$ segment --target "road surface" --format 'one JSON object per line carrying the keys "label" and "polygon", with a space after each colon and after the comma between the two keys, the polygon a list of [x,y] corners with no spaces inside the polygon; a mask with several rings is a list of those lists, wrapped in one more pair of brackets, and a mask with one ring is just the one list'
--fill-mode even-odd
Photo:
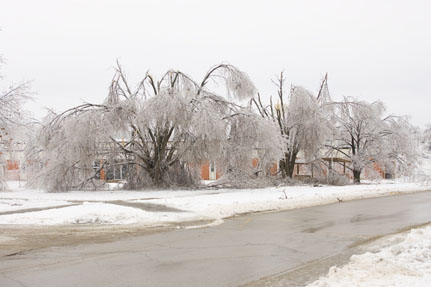
{"label": "road surface", "polygon": [[305,271],[300,268],[315,262],[345,254],[360,244],[377,236],[389,234],[411,226],[427,223],[431,221],[431,192],[420,193],[346,202],[274,213],[256,214],[233,218],[218,226],[207,228],[170,231],[128,238],[109,243],[87,244],[71,247],[54,247],[26,252],[10,256],[0,257],[0,287],[26,286],[37,287],[78,286],[82,287],[135,286],[206,286],[269,286],[278,280],[288,280],[289,271],[296,270],[302,271],[302,277],[313,277],[312,271]]}

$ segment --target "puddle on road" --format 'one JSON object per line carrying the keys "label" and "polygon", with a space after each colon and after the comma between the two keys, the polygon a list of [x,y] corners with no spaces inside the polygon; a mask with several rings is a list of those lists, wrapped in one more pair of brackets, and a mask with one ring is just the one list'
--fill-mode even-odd
{"label": "puddle on road", "polygon": [[330,221],[316,227],[312,227],[302,230],[303,233],[314,233],[325,228],[327,228],[335,225],[335,222],[331,221]]}
{"label": "puddle on road", "polygon": [[350,221],[351,223],[367,221],[373,220],[377,220],[394,217],[394,215],[393,214],[387,215],[375,216],[364,214],[359,214],[354,216],[350,219]]}
{"label": "puddle on road", "polygon": [[137,208],[150,212],[185,212],[187,211],[166,206],[167,205],[162,205],[150,203],[138,202],[117,201],[111,201],[109,202],[103,202],[105,203],[114,204],[129,207]]}

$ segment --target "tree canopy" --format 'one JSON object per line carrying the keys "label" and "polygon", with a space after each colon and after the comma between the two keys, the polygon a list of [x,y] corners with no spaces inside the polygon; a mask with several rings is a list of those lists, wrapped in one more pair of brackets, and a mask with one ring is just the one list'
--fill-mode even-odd
{"label": "tree canopy", "polygon": [[399,168],[405,168],[410,163],[413,165],[417,157],[415,141],[413,136],[415,129],[409,122],[407,117],[400,116],[386,115],[386,110],[384,104],[379,101],[370,103],[347,97],[342,100],[344,101],[334,103],[335,109],[334,118],[335,116],[336,126],[333,140],[328,141],[328,147],[341,153],[351,160],[352,164],[350,168],[353,172],[354,182],[359,183],[361,176],[361,172],[367,167],[377,164],[386,170],[394,172],[397,164]]}
{"label": "tree canopy", "polygon": [[[261,164],[278,159],[281,151],[281,139],[273,122],[261,118],[252,111],[248,102],[241,104],[255,95],[255,87],[246,74],[231,65],[221,64],[211,68],[199,84],[182,72],[171,70],[167,72],[158,81],[148,72],[133,90],[122,68],[118,65],[107,97],[102,104],[94,104],[86,103],[68,110],[60,114],[51,114],[37,135],[33,145],[28,152],[36,163],[31,180],[32,185],[47,187],[51,190],[67,190],[93,183],[98,169],[94,167],[94,161],[103,159],[104,164],[114,165],[125,164],[129,167],[127,182],[130,188],[140,188],[149,182],[156,186],[175,184],[191,185],[197,178],[197,166],[209,159],[217,160],[226,172],[250,167],[253,150],[257,150],[260,154],[264,154]],[[224,93],[216,92],[209,89],[207,83],[211,81],[223,82],[225,89]]]}
{"label": "tree canopy", "polygon": [[[0,89],[0,190],[7,188],[4,178],[3,170],[5,169],[6,164],[4,156],[7,151],[10,150],[13,138],[12,134],[21,126],[25,123],[26,116],[22,107],[25,102],[30,99],[29,92],[29,87],[28,83],[22,83],[17,85],[10,84],[5,86],[1,85]],[[0,55],[0,68],[4,62],[2,57]],[[0,84],[3,78],[0,74]]]}

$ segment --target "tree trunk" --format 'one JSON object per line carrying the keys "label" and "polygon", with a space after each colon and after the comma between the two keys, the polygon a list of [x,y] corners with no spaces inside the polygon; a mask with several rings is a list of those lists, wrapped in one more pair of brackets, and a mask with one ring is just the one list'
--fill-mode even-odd
{"label": "tree trunk", "polygon": [[148,165],[147,165],[146,169],[152,181],[155,186],[160,186],[163,184],[164,180],[165,173],[166,169],[162,168],[162,164],[157,158],[152,164]]}
{"label": "tree trunk", "polygon": [[354,183],[360,183],[361,170],[353,170]]}
{"label": "tree trunk", "polygon": [[296,154],[295,152],[292,156],[290,153],[286,153],[284,157],[284,159],[280,160],[279,165],[282,175],[283,178],[287,177],[292,178],[293,176],[294,169],[296,160]]}
{"label": "tree trunk", "polygon": [[161,186],[163,182],[164,173],[161,169],[155,168],[150,172],[150,176],[153,182],[156,186]]}

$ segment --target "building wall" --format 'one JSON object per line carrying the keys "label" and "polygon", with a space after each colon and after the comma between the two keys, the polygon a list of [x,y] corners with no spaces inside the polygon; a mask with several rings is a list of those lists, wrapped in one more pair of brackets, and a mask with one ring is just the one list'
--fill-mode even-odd
{"label": "building wall", "polygon": [[24,157],[24,145],[23,143],[12,141],[11,139],[6,142],[4,141],[0,142],[0,166],[3,170],[6,180],[25,180],[24,165],[23,167]]}
{"label": "building wall", "polygon": [[6,165],[2,168],[4,168],[4,175],[6,180],[12,180],[16,181],[20,180],[24,180],[25,178],[23,175],[23,174],[20,169],[20,162],[17,160],[6,160]]}
{"label": "building wall", "polygon": [[208,160],[201,165],[201,179],[204,180],[217,180],[220,178],[221,174],[221,173],[217,167],[215,162],[211,162]]}

